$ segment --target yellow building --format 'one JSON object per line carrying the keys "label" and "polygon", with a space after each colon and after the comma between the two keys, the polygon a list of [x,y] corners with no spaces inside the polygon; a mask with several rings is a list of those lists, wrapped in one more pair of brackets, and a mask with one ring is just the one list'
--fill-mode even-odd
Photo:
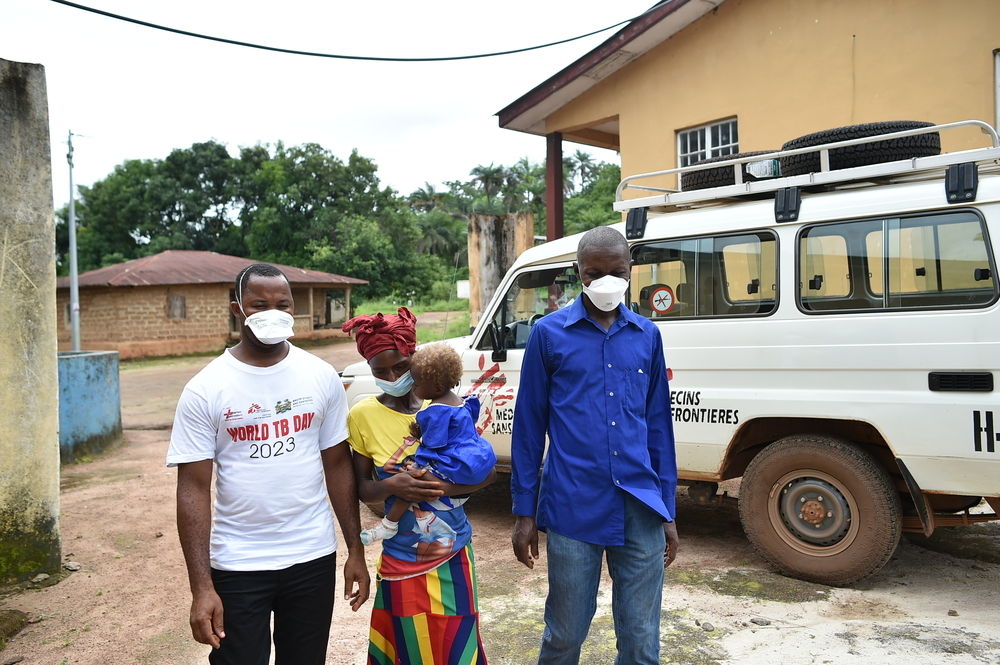
{"label": "yellow building", "polygon": [[[621,151],[622,176],[684,166],[701,158],[741,152],[779,149],[784,142],[811,132],[845,125],[890,120],[914,120],[944,123],[972,118],[999,125],[1000,0],[670,0],[627,25],[604,43],[498,112],[501,127],[548,137],[548,164],[561,165],[562,140]],[[549,237],[561,236],[561,179],[555,171],[549,174]],[[986,145],[980,131],[969,129],[942,135],[942,151],[953,151]],[[656,185],[675,187],[673,176]]]}

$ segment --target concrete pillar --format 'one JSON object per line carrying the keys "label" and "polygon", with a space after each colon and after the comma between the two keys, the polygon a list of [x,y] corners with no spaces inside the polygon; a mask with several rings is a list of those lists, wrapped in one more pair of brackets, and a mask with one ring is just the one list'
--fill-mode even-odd
{"label": "concrete pillar", "polygon": [[506,215],[473,214],[469,219],[468,234],[468,254],[470,273],[470,324],[476,325],[484,307],[488,304],[506,272],[520,253],[533,246],[534,218],[531,212],[520,212]]}
{"label": "concrete pillar", "polygon": [[0,60],[0,181],[0,339],[0,433],[0,582],[26,579],[40,572],[56,573],[60,563],[60,543],[58,523],[59,491],[58,399],[54,222],[47,106],[44,67],[37,65]]}

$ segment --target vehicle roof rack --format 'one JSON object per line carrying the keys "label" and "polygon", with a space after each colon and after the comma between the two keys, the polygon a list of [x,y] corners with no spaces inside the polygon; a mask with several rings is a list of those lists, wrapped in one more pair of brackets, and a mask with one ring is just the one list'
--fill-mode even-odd
{"label": "vehicle roof rack", "polygon": [[[979,120],[968,120],[788,150],[746,156],[733,159],[633,175],[622,179],[616,190],[615,211],[626,211],[638,208],[648,208],[652,211],[664,212],[704,205],[719,204],[744,199],[749,195],[775,192],[786,188],[848,185],[857,186],[866,181],[902,181],[920,179],[943,174],[944,169],[957,164],[1000,165],[1000,137],[992,126]],[[991,145],[987,147],[841,169],[830,169],[830,150],[839,148],[961,128],[978,127],[989,138]],[[812,173],[755,180],[743,180],[743,164],[819,152],[820,170]],[[637,184],[641,180],[718,168],[733,167],[734,184],[687,191]],[[625,189],[655,192],[652,196],[623,199]]]}

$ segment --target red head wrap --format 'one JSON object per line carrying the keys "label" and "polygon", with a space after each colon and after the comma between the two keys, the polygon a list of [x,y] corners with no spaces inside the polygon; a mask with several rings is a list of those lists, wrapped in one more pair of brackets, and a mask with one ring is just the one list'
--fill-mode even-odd
{"label": "red head wrap", "polygon": [[416,336],[415,332],[416,318],[406,307],[400,307],[397,315],[385,315],[381,314],[357,316],[344,323],[341,329],[345,332],[353,332],[359,352],[367,360],[385,350],[394,349],[403,355],[408,357],[413,355],[416,345]]}

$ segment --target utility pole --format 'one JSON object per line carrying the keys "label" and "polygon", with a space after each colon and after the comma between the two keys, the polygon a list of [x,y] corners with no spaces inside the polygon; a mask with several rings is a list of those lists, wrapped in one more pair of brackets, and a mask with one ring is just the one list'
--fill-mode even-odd
{"label": "utility pole", "polygon": [[67,159],[69,166],[69,176],[70,190],[68,224],[70,279],[70,314],[72,351],[80,351],[80,312],[76,237],[75,194],[73,179],[73,159],[72,130],[68,134],[68,148]]}

